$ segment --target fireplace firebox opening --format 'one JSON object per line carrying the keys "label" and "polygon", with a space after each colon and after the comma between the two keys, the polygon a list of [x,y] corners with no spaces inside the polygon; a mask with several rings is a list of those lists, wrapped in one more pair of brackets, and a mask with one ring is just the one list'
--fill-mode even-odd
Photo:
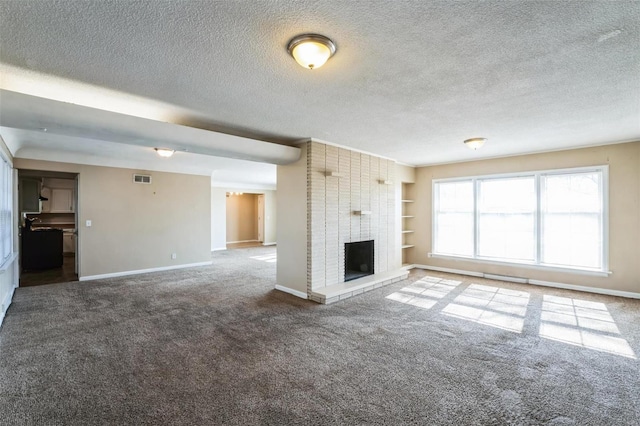
{"label": "fireplace firebox opening", "polygon": [[345,282],[369,275],[374,274],[374,240],[368,240],[359,242],[345,243]]}

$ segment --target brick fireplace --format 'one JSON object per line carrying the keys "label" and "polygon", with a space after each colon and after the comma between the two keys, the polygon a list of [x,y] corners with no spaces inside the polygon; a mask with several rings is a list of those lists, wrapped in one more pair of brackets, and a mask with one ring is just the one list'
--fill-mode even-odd
{"label": "brick fireplace", "polygon": [[[400,268],[399,250],[396,237],[396,206],[395,165],[394,161],[317,142],[308,142],[307,148],[307,294],[311,299],[321,303],[330,303],[392,281]],[[373,253],[371,273],[375,264],[375,273],[345,281],[346,266],[345,261],[345,250],[349,244],[371,240]]]}
{"label": "brick fireplace", "polygon": [[[407,271],[401,269],[401,253],[397,242],[396,205],[398,201],[399,183],[394,182],[396,165],[394,161],[318,142],[312,141],[302,145],[302,157],[295,165],[278,166],[278,289],[309,298],[320,303],[331,303],[407,277]],[[373,241],[373,256],[374,274],[345,281],[345,244],[362,241]],[[306,268],[302,269],[293,260],[302,256],[303,249],[306,256]],[[306,215],[306,227],[303,238],[301,216],[303,209]],[[300,199],[306,195],[306,202],[303,206]],[[306,282],[306,288],[300,286],[303,278]],[[286,217],[282,216],[281,210],[286,212]]]}

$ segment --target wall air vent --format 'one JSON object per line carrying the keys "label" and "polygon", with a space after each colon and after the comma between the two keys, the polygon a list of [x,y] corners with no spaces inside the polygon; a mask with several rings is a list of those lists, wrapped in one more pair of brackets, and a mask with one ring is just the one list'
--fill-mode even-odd
{"label": "wall air vent", "polygon": [[136,183],[147,184],[151,184],[151,179],[152,179],[150,175],[134,174],[133,177],[133,182]]}

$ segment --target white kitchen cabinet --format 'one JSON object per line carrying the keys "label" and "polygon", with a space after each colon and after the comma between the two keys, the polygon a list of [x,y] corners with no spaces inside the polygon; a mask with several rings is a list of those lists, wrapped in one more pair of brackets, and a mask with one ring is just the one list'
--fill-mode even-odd
{"label": "white kitchen cabinet", "polygon": [[64,232],[63,235],[63,252],[66,253],[75,253],[75,234],[70,232]]}
{"label": "white kitchen cabinet", "polygon": [[74,212],[74,198],[72,189],[54,188],[51,191],[50,208],[49,213],[67,213]]}

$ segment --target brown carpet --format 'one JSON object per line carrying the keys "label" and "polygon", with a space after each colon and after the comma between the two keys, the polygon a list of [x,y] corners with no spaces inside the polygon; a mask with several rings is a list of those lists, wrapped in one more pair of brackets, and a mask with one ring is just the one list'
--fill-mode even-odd
{"label": "brown carpet", "polygon": [[640,425],[640,301],[414,270],[407,280],[326,307],[273,290],[275,279],[274,247],[263,247],[214,253],[214,266],[96,281],[18,288],[0,333],[0,425],[125,425],[160,424],[185,425],[361,425],[365,424],[466,425]]}

